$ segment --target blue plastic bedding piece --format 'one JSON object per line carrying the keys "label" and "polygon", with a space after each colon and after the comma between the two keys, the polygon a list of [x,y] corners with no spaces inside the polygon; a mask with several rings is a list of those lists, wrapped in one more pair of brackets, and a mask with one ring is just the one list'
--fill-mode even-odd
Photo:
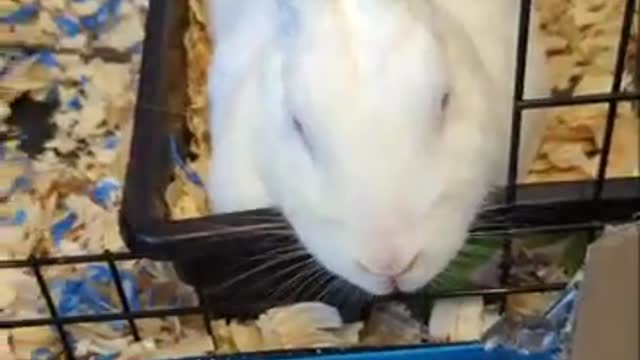
{"label": "blue plastic bedding piece", "polygon": [[95,360],[114,360],[118,359],[119,355],[119,353],[114,353],[112,354],[107,354],[97,355],[95,358]]}
{"label": "blue plastic bedding piece", "polygon": [[207,360],[232,360],[236,359],[241,360],[251,360],[255,359],[274,360],[278,359],[287,360],[554,360],[553,354],[548,354],[524,355],[509,351],[500,349],[489,352],[485,351],[481,344],[454,345],[438,347],[418,347],[394,349],[389,349],[374,351],[357,351],[338,353],[324,353],[320,352],[317,354],[282,354],[272,355],[266,354],[207,357],[193,357],[177,359],[166,359],[169,360],[196,360],[200,359]]}

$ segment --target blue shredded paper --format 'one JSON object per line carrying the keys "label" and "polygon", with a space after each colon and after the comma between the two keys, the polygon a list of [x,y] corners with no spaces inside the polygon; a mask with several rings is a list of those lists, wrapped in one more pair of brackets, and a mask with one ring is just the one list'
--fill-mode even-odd
{"label": "blue shredded paper", "polygon": [[[83,30],[87,30],[96,33],[104,31],[111,21],[116,21],[121,5],[121,0],[107,0],[100,5],[95,13],[77,18],[67,14],[55,14],[54,21],[60,31],[67,37],[74,37],[80,34]],[[34,1],[30,3],[22,5],[18,9],[7,14],[0,14],[0,24],[18,25],[27,23],[34,20],[42,9],[38,1]],[[77,3],[85,1],[72,1]]]}
{"label": "blue shredded paper", "polygon": [[189,180],[197,186],[204,187],[204,183],[199,175],[184,162],[180,155],[178,151],[177,143],[173,137],[170,140],[170,147],[171,155],[172,159],[186,175]]}
{"label": "blue shredded paper", "polygon": [[69,102],[67,104],[68,107],[73,110],[81,110],[83,107],[83,105],[80,99],[80,97],[76,96],[69,100]]}
{"label": "blue shredded paper", "polygon": [[138,311],[142,309],[141,303],[138,294],[138,290],[137,281],[135,277],[131,272],[121,270],[119,271],[122,282],[123,289],[125,293],[130,308],[134,311]]}
{"label": "blue shredded paper", "polygon": [[15,11],[7,15],[0,16],[0,24],[6,24],[13,25],[26,23],[32,20],[37,16],[39,9],[39,4],[35,1],[31,3],[22,6]]}
{"label": "blue shredded paper", "polygon": [[14,179],[10,188],[6,190],[3,190],[0,196],[5,197],[9,196],[19,191],[31,189],[30,188],[32,184],[31,179],[29,176],[22,175],[24,176],[19,176]]}
{"label": "blue shredded paper", "polygon": [[105,141],[104,145],[106,149],[113,150],[117,148],[119,146],[120,142],[120,137],[116,135],[112,135],[105,138]]}
{"label": "blue shredded paper", "polygon": [[41,51],[35,54],[36,60],[36,62],[45,66],[49,68],[54,68],[58,67],[58,69],[61,65],[60,64],[53,53],[49,51]]}
{"label": "blue shredded paper", "polygon": [[78,215],[72,212],[71,212],[62,219],[53,225],[50,232],[53,240],[56,247],[59,247],[65,235],[71,231],[74,225],[78,219]]}
{"label": "blue shredded paper", "polygon": [[10,218],[4,217],[0,217],[0,226],[21,226],[25,224],[28,218],[28,216],[25,210],[20,209]]}
{"label": "blue shredded paper", "polygon": [[14,216],[12,223],[14,225],[20,226],[25,224],[28,218],[26,211],[22,210],[18,210]]}
{"label": "blue shredded paper", "polygon": [[114,206],[114,200],[120,192],[122,187],[120,183],[114,179],[108,178],[102,180],[98,182],[94,188],[92,193],[92,197],[96,203],[97,203],[101,206],[106,208]]}
{"label": "blue shredded paper", "polygon": [[[60,297],[57,307],[58,312],[62,316],[66,316],[79,315],[89,313],[108,313],[118,311],[118,306],[112,303],[111,299],[99,291],[96,285],[106,286],[104,285],[115,284],[110,269],[107,265],[98,264],[88,266],[87,271],[84,277],[77,279],[57,279],[52,282],[51,287]],[[128,271],[119,270],[126,299],[132,311],[136,311],[142,308],[138,294],[138,286],[134,274]],[[122,320],[109,322],[110,326],[116,331],[125,331],[127,327],[126,321]]]}
{"label": "blue shredded paper", "polygon": [[73,18],[69,16],[65,15],[61,15],[53,19],[58,27],[66,36],[70,37],[74,37],[81,33],[82,29],[80,22]]}
{"label": "blue shredded paper", "polygon": [[108,0],[103,3],[94,14],[82,17],[79,20],[83,27],[95,32],[99,32],[104,30],[108,24],[109,20],[117,16],[119,9],[121,5],[121,0]]}
{"label": "blue shredded paper", "polygon": [[31,352],[31,359],[34,360],[52,360],[56,359],[56,355],[50,350],[45,348],[39,348]]}

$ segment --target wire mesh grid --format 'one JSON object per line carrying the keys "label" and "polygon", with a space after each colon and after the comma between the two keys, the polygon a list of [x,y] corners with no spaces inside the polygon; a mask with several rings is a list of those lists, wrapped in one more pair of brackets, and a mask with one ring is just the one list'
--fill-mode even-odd
{"label": "wire mesh grid", "polygon": [[[517,52],[515,92],[513,96],[512,135],[509,164],[508,183],[503,200],[505,205],[497,209],[500,215],[509,214],[512,221],[499,227],[485,226],[474,229],[504,235],[504,255],[501,280],[501,287],[455,291],[430,295],[435,298],[442,297],[475,296],[494,296],[503,297],[510,294],[554,291],[564,289],[565,283],[517,287],[509,286],[507,279],[512,261],[509,257],[511,245],[510,236],[519,232],[533,232],[595,230],[601,229],[607,223],[637,219],[640,212],[640,178],[605,180],[612,142],[617,110],[619,102],[640,100],[640,91],[622,91],[622,85],[624,68],[636,7],[636,0],[627,0],[625,5],[611,91],[607,93],[536,99],[524,99],[527,47],[533,0],[521,0]],[[120,273],[117,266],[120,262],[145,258],[171,258],[166,253],[154,254],[152,250],[140,248],[130,253],[114,253],[106,252],[102,254],[48,258],[33,257],[23,260],[0,260],[0,269],[16,268],[29,269],[33,272],[49,313],[47,318],[0,321],[0,329],[43,326],[51,326],[56,329],[64,350],[64,357],[75,360],[73,341],[65,327],[72,324],[105,322],[123,320],[128,322],[132,337],[138,341],[142,339],[135,320],[158,317],[193,315],[201,315],[206,328],[215,345],[210,325],[212,311],[200,288],[195,288],[201,305],[166,309],[133,311],[127,299]],[[524,111],[531,109],[591,104],[608,103],[608,109],[601,156],[595,180],[589,182],[537,185],[530,189],[516,184],[518,165],[517,155],[520,144],[520,134]],[[116,287],[122,310],[116,313],[61,316],[53,298],[51,290],[43,274],[43,269],[51,266],[81,264],[102,263],[107,265]],[[150,16],[154,15],[153,2]],[[152,61],[145,57],[144,62]],[[493,215],[482,214],[478,217]],[[147,29],[153,31],[148,24]]]}

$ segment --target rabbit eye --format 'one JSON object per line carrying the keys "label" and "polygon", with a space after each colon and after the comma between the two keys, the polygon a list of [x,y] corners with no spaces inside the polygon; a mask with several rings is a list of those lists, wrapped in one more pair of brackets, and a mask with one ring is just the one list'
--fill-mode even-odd
{"label": "rabbit eye", "polygon": [[308,151],[311,152],[311,147],[306,133],[304,127],[297,117],[292,117],[293,126],[296,132],[301,139]]}
{"label": "rabbit eye", "polygon": [[297,133],[301,136],[305,136],[304,128],[297,117],[293,117],[292,119],[294,128]]}
{"label": "rabbit eye", "polygon": [[449,92],[446,92],[443,96],[441,100],[441,109],[443,109],[443,110],[447,108],[449,104],[450,94]]}

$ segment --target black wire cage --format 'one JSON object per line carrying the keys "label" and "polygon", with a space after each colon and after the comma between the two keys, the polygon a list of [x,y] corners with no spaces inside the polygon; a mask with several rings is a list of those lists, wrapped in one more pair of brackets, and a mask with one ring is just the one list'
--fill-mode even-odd
{"label": "black wire cage", "polygon": [[[74,349],[65,327],[72,324],[124,320],[128,322],[133,336],[136,340],[142,339],[135,320],[148,318],[187,315],[201,315],[210,334],[210,320],[216,317],[249,317],[287,301],[314,300],[310,298],[274,299],[264,295],[281,279],[268,276],[265,272],[273,273],[274,268],[256,271],[230,288],[218,291],[214,285],[248,270],[241,260],[258,255],[267,240],[265,234],[281,232],[289,228],[285,220],[273,208],[178,221],[169,221],[163,195],[170,180],[172,168],[171,137],[184,132],[183,125],[173,117],[183,112],[186,99],[186,62],[182,37],[188,14],[186,1],[154,0],[150,1],[132,143],[120,219],[121,231],[131,252],[55,258],[34,258],[0,262],[0,268],[30,268],[34,273],[50,314],[49,318],[0,321],[0,329],[49,325],[57,328],[67,359],[74,359]],[[611,92],[579,96],[556,96],[540,99],[524,99],[527,46],[533,0],[521,0],[520,23],[518,41],[515,92],[512,99],[513,105],[512,139],[507,187],[498,192],[495,201],[497,205],[479,215],[473,230],[500,234],[504,239],[503,283],[498,288],[466,289],[429,295],[433,297],[448,297],[478,295],[501,298],[509,294],[560,290],[565,284],[522,286],[510,286],[507,280],[510,269],[510,237],[517,233],[531,233],[583,231],[596,232],[608,224],[626,222],[637,218],[640,213],[640,178],[606,179],[618,103],[640,101],[640,91],[623,91],[623,76],[636,8],[636,0],[626,0]],[[591,104],[606,103],[608,107],[601,157],[595,180],[525,185],[516,184],[517,161],[523,112],[530,109]],[[74,316],[63,316],[59,313],[43,273],[43,267],[97,262],[107,264],[117,289],[122,309],[120,313]],[[196,289],[200,302],[198,306],[156,310],[133,310],[127,299],[117,263],[142,258],[172,262],[181,278]],[[345,318],[361,318],[371,304],[343,304],[328,298],[326,302],[338,306]],[[334,349],[329,353],[342,353],[356,350]],[[508,219],[500,222],[488,221],[495,218]],[[257,227],[261,231],[245,231]],[[297,241],[292,238],[283,241]]]}

